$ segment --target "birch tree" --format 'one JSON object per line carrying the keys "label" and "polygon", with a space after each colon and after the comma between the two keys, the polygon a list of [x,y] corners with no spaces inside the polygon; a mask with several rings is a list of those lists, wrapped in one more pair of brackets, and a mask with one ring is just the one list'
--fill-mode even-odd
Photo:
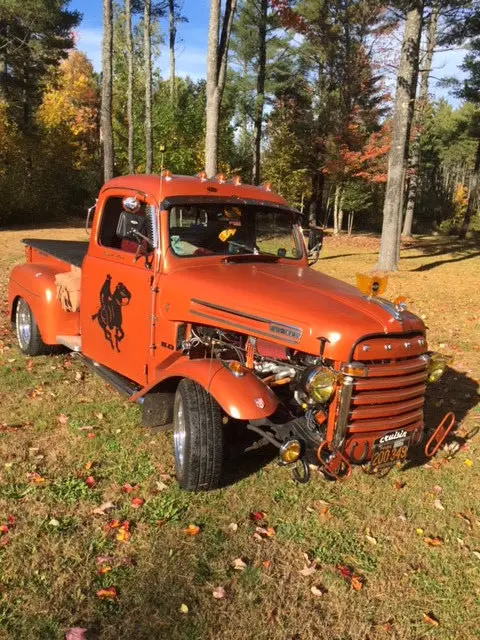
{"label": "birch tree", "polygon": [[225,0],[225,8],[222,16],[221,9],[221,0],[211,0],[208,33],[207,61],[206,108],[205,169],[208,177],[214,177],[217,171],[218,141],[218,131],[221,103],[225,84],[228,50],[233,18],[236,6],[236,0]]}
{"label": "birch tree", "polygon": [[392,128],[391,146],[388,161],[388,175],[384,203],[382,233],[377,268],[384,271],[397,271],[400,249],[400,236],[403,206],[403,195],[410,134],[418,73],[420,44],[421,38],[423,10],[423,0],[412,0],[408,6],[397,78]]}
{"label": "birch tree", "polygon": [[436,43],[438,19],[439,19],[439,5],[435,4],[432,8],[427,24],[427,29],[426,50],[422,62],[422,67],[420,73],[420,87],[418,96],[415,103],[414,120],[414,125],[416,129],[413,141],[411,146],[412,150],[409,163],[410,175],[408,186],[408,191],[405,216],[402,233],[406,237],[411,237],[413,220],[419,183],[420,153],[420,138],[425,119],[425,112],[428,100],[429,77],[430,77],[433,55]]}
{"label": "birch tree", "polygon": [[103,0],[103,29],[102,52],[102,92],[101,115],[101,135],[103,151],[104,175],[105,182],[114,176],[114,155],[113,140],[112,117],[112,84],[113,80],[112,71],[113,41],[113,29],[112,0]]}
{"label": "birch tree", "polygon": [[133,81],[134,83],[133,50],[132,21],[132,0],[125,0],[125,37],[126,41],[127,73],[127,115],[128,137],[128,169],[130,174],[134,173],[134,133],[133,110]]}
{"label": "birch tree", "polygon": [[144,62],[145,84],[145,171],[148,175],[152,172],[153,158],[152,123],[152,72],[151,49],[151,0],[145,0],[144,9]]}

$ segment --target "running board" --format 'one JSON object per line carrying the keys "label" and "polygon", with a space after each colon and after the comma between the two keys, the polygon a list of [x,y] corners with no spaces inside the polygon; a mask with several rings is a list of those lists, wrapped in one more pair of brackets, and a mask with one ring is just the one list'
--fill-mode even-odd
{"label": "running board", "polygon": [[[90,369],[118,391],[122,395],[130,397],[139,391],[141,387],[129,379],[98,363],[80,354],[80,356],[85,363]],[[144,399],[142,397],[137,400],[137,403],[142,404]]]}
{"label": "running board", "polygon": [[57,343],[66,347],[70,350],[76,352],[81,352],[81,335],[57,335],[56,338]]}

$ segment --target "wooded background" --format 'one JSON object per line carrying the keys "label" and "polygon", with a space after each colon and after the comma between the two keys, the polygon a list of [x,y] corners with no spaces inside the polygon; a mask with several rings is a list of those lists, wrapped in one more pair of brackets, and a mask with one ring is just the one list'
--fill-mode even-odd
{"label": "wooded background", "polygon": [[[175,54],[187,18],[179,0],[103,0],[102,74],[96,74],[86,55],[75,48],[75,32],[82,18],[62,0],[0,0],[0,225],[37,224],[81,214],[93,201],[103,179],[127,173],[170,171],[192,175],[205,168],[209,177],[219,172],[257,184],[266,181],[306,216],[304,221],[332,227],[335,233],[360,230],[383,231],[378,268],[393,271],[398,265],[400,236],[437,231],[465,235],[480,230],[477,199],[478,172],[480,167],[480,8],[477,2],[345,0],[211,0],[209,27],[206,33],[207,78],[199,81],[176,76]],[[463,66],[465,80],[442,79],[454,101],[434,100],[431,93],[433,52],[466,48]],[[160,57],[160,46],[165,40],[169,47],[169,61]]]}

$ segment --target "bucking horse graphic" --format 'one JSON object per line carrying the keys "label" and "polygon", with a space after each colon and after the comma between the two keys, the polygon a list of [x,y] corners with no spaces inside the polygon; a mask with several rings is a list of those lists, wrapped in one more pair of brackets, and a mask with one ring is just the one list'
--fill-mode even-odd
{"label": "bucking horse graphic", "polygon": [[111,291],[111,275],[107,274],[105,281],[100,291],[100,309],[92,316],[92,320],[97,320],[104,333],[105,338],[110,344],[113,349],[120,353],[119,344],[123,339],[125,334],[122,328],[122,307],[127,306],[131,298],[131,294],[124,284],[119,281],[113,293]]}

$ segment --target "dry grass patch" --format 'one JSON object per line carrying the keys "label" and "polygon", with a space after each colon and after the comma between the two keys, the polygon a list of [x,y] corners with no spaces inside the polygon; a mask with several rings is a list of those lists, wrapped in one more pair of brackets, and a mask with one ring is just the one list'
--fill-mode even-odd
{"label": "dry grass patch", "polygon": [[[25,235],[83,239],[83,230],[54,230],[3,233],[0,239],[2,321],[0,329],[0,520],[9,530],[0,537],[0,638],[60,640],[70,626],[86,627],[88,639],[180,639],[351,640],[476,639],[480,625],[480,470],[478,437],[469,437],[480,424],[477,390],[479,363],[478,275],[480,264],[478,248],[441,239],[422,238],[405,248],[399,273],[391,276],[387,296],[406,295],[410,307],[428,322],[430,348],[455,354],[454,366],[428,398],[427,416],[432,423],[452,407],[461,421],[457,433],[461,448],[454,456],[443,451],[430,467],[414,464],[377,481],[357,470],[347,483],[327,483],[317,474],[307,486],[294,485],[287,472],[271,462],[252,475],[210,494],[188,495],[180,492],[174,482],[170,434],[155,434],[139,427],[139,410],[127,404],[67,354],[30,360],[19,353],[9,327],[5,302],[8,269],[23,257],[19,239]],[[378,240],[371,237],[327,238],[319,269],[353,283],[357,271],[369,270],[375,262]],[[200,527],[197,536],[184,533],[190,523]],[[92,512],[104,503],[113,503],[103,514]],[[253,512],[263,513],[259,522],[250,517]],[[239,559],[247,566],[235,569],[234,560]],[[112,598],[97,597],[98,592],[117,596]]]}

